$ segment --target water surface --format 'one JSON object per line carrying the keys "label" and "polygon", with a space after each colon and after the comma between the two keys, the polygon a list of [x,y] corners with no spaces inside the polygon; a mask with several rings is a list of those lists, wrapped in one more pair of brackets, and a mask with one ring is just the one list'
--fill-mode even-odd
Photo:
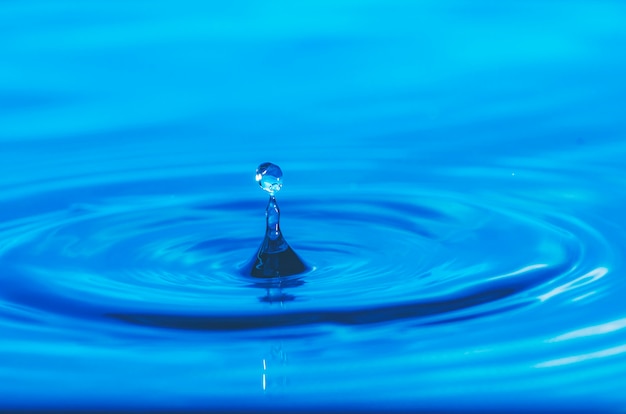
{"label": "water surface", "polygon": [[[405,411],[625,411],[624,376],[626,369],[626,318],[624,273],[626,164],[625,70],[626,7],[618,1],[537,1],[496,4],[485,1],[401,2],[239,2],[211,6],[197,1],[50,3],[29,0],[3,3],[0,78],[0,332],[0,410],[315,410],[336,409]],[[285,185],[279,196],[282,230],[290,244],[311,268],[304,274],[275,279],[253,279],[243,271],[263,238],[266,197],[253,179],[257,164],[272,160],[283,168]]]}

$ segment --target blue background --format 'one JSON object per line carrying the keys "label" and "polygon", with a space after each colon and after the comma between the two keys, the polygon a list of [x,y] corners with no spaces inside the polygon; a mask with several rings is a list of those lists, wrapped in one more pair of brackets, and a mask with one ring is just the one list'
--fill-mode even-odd
{"label": "blue background", "polygon": [[[620,1],[273,1],[22,1],[0,3],[0,320],[0,408],[273,409],[345,407],[423,410],[625,408],[623,375],[626,365],[626,309],[623,305],[624,193],[626,189],[626,5]],[[315,270],[285,293],[268,294],[264,302],[237,268],[251,257],[262,235],[264,198],[254,182],[254,168],[263,161],[277,162],[285,173],[286,185],[280,196],[287,238]],[[426,328],[441,300],[464,315]],[[475,312],[457,290],[477,290],[482,309]],[[524,280],[504,286],[499,278],[523,268]],[[169,314],[172,319],[136,316]]]}

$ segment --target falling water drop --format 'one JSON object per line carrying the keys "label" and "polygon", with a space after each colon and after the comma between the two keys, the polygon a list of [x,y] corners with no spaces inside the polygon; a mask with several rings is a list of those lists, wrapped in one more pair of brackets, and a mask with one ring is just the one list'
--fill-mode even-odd
{"label": "falling water drop", "polygon": [[282,179],[283,173],[279,166],[268,162],[260,165],[259,166],[256,171],[256,180],[259,184],[262,189],[268,192],[272,196],[282,188]]}
{"label": "falling water drop", "polygon": [[266,211],[266,232],[263,241],[250,265],[250,274],[255,277],[267,278],[291,275],[301,273],[306,270],[306,266],[285,240],[280,229],[280,212],[275,195],[282,187],[282,170],[276,165],[268,162],[260,165],[256,171],[256,180],[264,191],[269,192],[269,199]]}

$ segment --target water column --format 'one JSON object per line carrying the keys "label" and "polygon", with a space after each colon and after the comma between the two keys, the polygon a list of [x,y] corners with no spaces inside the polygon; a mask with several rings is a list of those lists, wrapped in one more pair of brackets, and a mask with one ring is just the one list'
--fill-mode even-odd
{"label": "water column", "polygon": [[249,267],[251,275],[255,277],[268,278],[292,275],[305,271],[307,267],[285,240],[280,229],[280,210],[275,195],[283,186],[283,173],[279,166],[267,162],[260,165],[256,171],[256,180],[262,189],[270,194],[266,212],[266,230],[264,238],[258,250]]}

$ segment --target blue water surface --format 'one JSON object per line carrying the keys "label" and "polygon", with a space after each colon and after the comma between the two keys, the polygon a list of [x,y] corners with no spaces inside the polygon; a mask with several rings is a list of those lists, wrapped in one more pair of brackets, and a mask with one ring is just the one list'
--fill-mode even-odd
{"label": "blue water surface", "polygon": [[[626,245],[626,3],[617,0],[581,1],[276,1],[65,1],[9,0],[0,7],[0,411],[29,410],[295,411],[626,412],[626,266],[623,258]],[[310,268],[302,274],[274,279],[253,279],[245,270],[264,236],[267,196],[254,181],[255,167],[268,160],[282,166],[285,185],[278,195],[283,234]]]}

